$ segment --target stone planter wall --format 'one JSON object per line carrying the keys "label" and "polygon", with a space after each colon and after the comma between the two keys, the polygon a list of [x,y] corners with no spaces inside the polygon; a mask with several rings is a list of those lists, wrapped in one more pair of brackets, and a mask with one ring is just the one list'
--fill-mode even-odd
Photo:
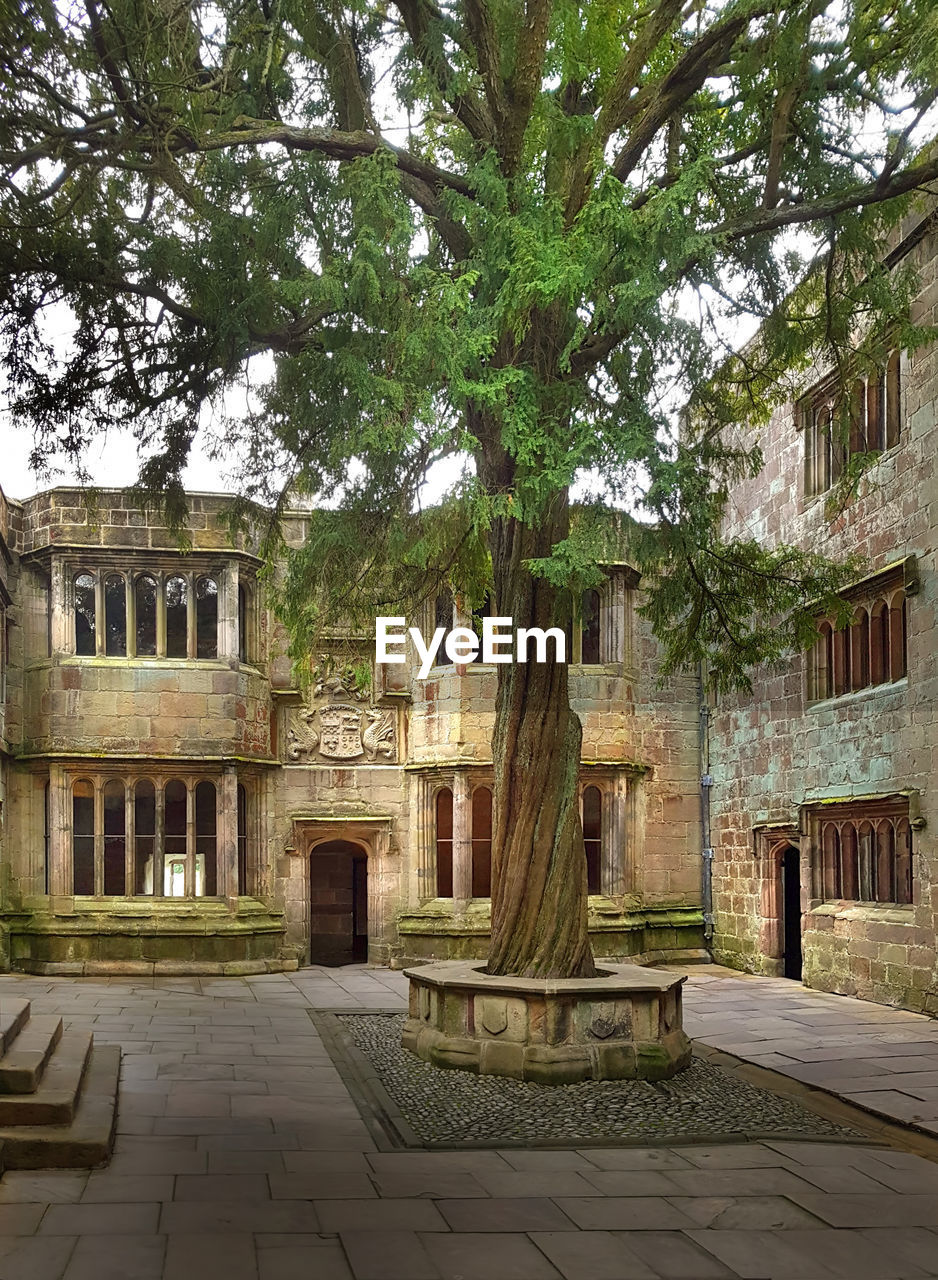
{"label": "stone planter wall", "polygon": [[682,1029],[681,988],[685,977],[624,965],[607,965],[596,979],[542,980],[489,976],[473,961],[434,964],[406,971],[410,980],[410,1010],[403,1037],[404,1047],[437,1066],[553,1084],[571,1083],[586,1079],[664,1079],[683,1069],[690,1061],[691,1045]]}

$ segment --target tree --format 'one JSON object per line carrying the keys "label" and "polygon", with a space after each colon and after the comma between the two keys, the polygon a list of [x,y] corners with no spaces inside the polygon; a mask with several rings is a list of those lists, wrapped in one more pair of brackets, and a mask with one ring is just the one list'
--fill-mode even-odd
{"label": "tree", "polygon": [[[909,342],[907,276],[880,267],[882,236],[913,195],[938,179],[938,158],[916,154],[916,136],[937,96],[933,0],[493,0],[349,0],[344,6],[301,0],[5,0],[0,75],[3,360],[14,413],[36,425],[38,459],[57,446],[75,451],[107,421],[133,421],[149,457],[141,481],[178,505],[178,478],[200,410],[268,353],[274,373],[254,388],[256,414],[244,420],[256,470],[285,465],[294,487],[342,495],[341,512],[317,524],[293,559],[286,612],[301,649],[320,619],[315,588],[357,580],[365,598],[394,599],[415,578],[491,574],[497,611],[521,626],[552,626],[599,576],[603,525],[597,505],[639,499],[651,523],[618,521],[651,585],[649,610],[672,668],[706,657],[718,685],[745,681],[745,668],[809,637],[812,602],[838,586],[840,571],[800,552],[720,542],[719,519],[729,483],[761,463],[751,435],[728,440],[727,425],[765,415],[785,373],[826,343],[844,361],[874,361],[888,322]],[[491,971],[542,977],[593,973],[586,927],[586,868],[575,798],[581,727],[570,708],[564,664],[500,666],[494,739],[496,803]],[[431,462],[456,452],[473,463],[450,503],[415,520],[414,499]],[[571,515],[570,486],[583,471],[601,476],[601,494]],[[72,317],[67,351],[50,346],[44,316],[55,305]],[[757,339],[732,356],[726,327],[746,316],[762,322]]]}

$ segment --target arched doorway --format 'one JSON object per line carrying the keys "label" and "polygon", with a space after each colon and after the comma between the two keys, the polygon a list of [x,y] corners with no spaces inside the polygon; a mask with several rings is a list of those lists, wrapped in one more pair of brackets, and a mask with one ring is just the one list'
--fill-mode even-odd
{"label": "arched doorway", "polygon": [[800,850],[793,843],[788,843],[781,852],[782,914],[783,971],[785,977],[801,981],[803,968]]}
{"label": "arched doorway", "polygon": [[761,912],[759,948],[765,961],[765,972],[799,981],[802,977],[802,893],[800,840],[797,828],[788,825],[755,829],[761,884]]}
{"label": "arched doorway", "polygon": [[333,966],[364,962],[368,957],[368,891],[367,854],[360,845],[347,840],[338,839],[316,844],[310,854],[310,963]]}

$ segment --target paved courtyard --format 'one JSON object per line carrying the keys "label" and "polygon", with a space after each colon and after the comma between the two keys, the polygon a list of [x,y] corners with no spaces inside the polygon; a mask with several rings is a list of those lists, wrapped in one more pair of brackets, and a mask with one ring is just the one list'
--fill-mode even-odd
{"label": "paved courtyard", "polygon": [[[871,1123],[869,1143],[791,1142],[566,1150],[520,1149],[433,1152],[382,1150],[374,1129],[364,1122],[309,1015],[309,1009],[402,1008],[406,981],[401,974],[356,968],[241,979],[60,980],[0,977],[0,991],[32,998],[34,1014],[55,1012],[124,1049],[118,1141],[110,1167],[95,1172],[6,1173],[0,1181],[0,1280],[498,1280],[707,1280],[711,1277],[902,1280],[938,1273],[938,1141]],[[787,1073],[795,1091],[815,1086],[871,1099],[886,1114],[933,1100],[923,1077],[937,1069],[938,1023],[911,1015],[812,993],[784,981],[741,978],[710,967],[693,973],[687,994],[687,1025],[692,1034],[753,1064]],[[897,1062],[922,1058],[907,1071]]]}

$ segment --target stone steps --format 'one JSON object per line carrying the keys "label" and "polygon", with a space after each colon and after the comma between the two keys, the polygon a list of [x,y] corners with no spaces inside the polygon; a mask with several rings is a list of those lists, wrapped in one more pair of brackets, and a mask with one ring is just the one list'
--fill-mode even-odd
{"label": "stone steps", "polygon": [[55,1052],[51,1057],[35,1090],[26,1094],[9,1094],[0,1096],[0,1127],[23,1125],[68,1124],[73,1120],[92,1043],[92,1036],[89,1032],[69,1031],[64,1033]]}
{"label": "stone steps", "polygon": [[68,1125],[48,1125],[0,1127],[0,1163],[4,1169],[90,1168],[106,1163],[111,1154],[117,1117],[117,1096],[121,1048],[115,1045],[98,1045],[91,1053],[74,1119]]}
{"label": "stone steps", "polygon": [[120,1052],[119,1046],[95,1046],[90,1032],[63,1029],[60,1017],[42,1016],[30,1020],[30,1002],[3,996],[0,1005],[0,1168],[29,1169],[64,1167],[91,1167],[109,1159],[116,1121]]}
{"label": "stone steps", "polygon": [[11,1045],[30,1018],[30,1002],[23,999],[4,997],[0,1002],[0,1054],[5,1055]]}
{"label": "stone steps", "polygon": [[37,1089],[48,1060],[62,1037],[63,1024],[61,1018],[51,1015],[40,1016],[29,1019],[13,1043],[0,1060],[0,1094],[29,1094]]}

